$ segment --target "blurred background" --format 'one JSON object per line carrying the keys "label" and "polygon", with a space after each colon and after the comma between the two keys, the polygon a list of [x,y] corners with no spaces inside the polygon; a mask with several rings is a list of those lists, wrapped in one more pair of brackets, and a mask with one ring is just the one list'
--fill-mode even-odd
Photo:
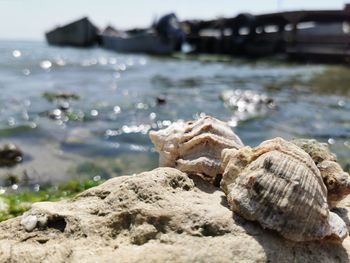
{"label": "blurred background", "polygon": [[[247,145],[255,146],[263,140],[278,136],[286,138],[314,138],[328,144],[344,168],[350,171],[350,71],[348,66],[350,51],[350,12],[344,9],[347,2],[318,0],[268,1],[247,0],[243,2],[225,1],[169,1],[151,0],[146,2],[134,1],[88,1],[0,0],[0,213],[0,218],[6,219],[27,209],[31,202],[41,200],[57,200],[85,189],[113,176],[136,173],[158,167],[158,157],[148,137],[148,131],[164,128],[180,118],[186,120],[208,115],[227,121]],[[63,26],[78,19],[78,23]]]}

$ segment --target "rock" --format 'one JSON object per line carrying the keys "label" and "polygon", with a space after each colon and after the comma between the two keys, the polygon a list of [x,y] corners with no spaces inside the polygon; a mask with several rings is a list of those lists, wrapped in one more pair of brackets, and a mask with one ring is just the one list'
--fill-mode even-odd
{"label": "rock", "polygon": [[314,161],[316,165],[326,160],[331,161],[336,161],[336,155],[330,151],[329,147],[328,147],[327,143],[322,143],[314,139],[308,139],[298,138],[300,139],[295,139],[290,141],[302,149],[310,155],[310,156]]}
{"label": "rock", "polygon": [[35,215],[25,214],[22,217],[20,224],[23,226],[26,231],[30,232],[34,230],[37,224],[38,220],[36,216]]}
{"label": "rock", "polygon": [[235,90],[226,90],[221,93],[219,97],[224,103],[224,104],[228,109],[232,110],[234,114],[233,119],[236,119],[238,121],[243,121],[260,116],[266,115],[272,110],[276,109],[276,103],[273,98],[266,95],[258,93],[252,90],[243,90],[237,89]]}
{"label": "rock", "polygon": [[58,108],[62,111],[68,111],[70,107],[70,105],[67,101],[63,101],[59,103],[58,104]]}
{"label": "rock", "polygon": [[327,189],[327,196],[328,202],[330,207],[335,207],[339,201],[340,201],[350,194],[350,177],[348,173],[343,170],[341,166],[337,162],[336,155],[332,153],[329,149],[327,144],[319,142],[314,139],[295,139],[291,141],[291,142],[299,147],[309,154],[320,171],[324,183]]}
{"label": "rock", "polygon": [[222,92],[219,97],[227,104],[227,106],[235,110],[244,111],[251,111],[255,110],[256,111],[264,109],[262,108],[267,108],[272,109],[276,107],[273,98],[269,97],[264,94],[260,94],[250,90],[243,90],[238,89],[234,90],[227,90]]}
{"label": "rock", "polygon": [[52,102],[56,100],[78,100],[80,99],[79,95],[76,94],[71,92],[45,92],[41,95],[50,102]]}
{"label": "rock", "polygon": [[167,101],[165,96],[161,95],[159,95],[158,97],[157,95],[156,101],[158,105],[161,105],[166,103]]}
{"label": "rock", "polygon": [[[161,168],[134,176],[124,176],[111,179],[99,186],[88,190],[69,201],[35,203],[26,215],[38,218],[45,217],[45,221],[28,233],[21,223],[21,217],[16,218],[0,223],[0,262],[204,262],[349,262],[350,246],[350,239],[346,238],[342,245],[333,243],[319,242],[296,243],[285,239],[273,231],[263,229],[256,223],[247,221],[233,214],[229,209],[223,192],[198,177],[190,177],[174,168]],[[345,208],[337,212],[349,224],[346,214],[350,211],[350,200],[348,196],[342,201]]]}
{"label": "rock", "polygon": [[58,109],[55,109],[47,112],[47,116],[51,119],[55,120],[59,120],[61,119],[63,115],[62,110]]}
{"label": "rock", "polygon": [[22,152],[16,145],[12,144],[5,144],[4,146],[0,147],[0,167],[9,166],[14,166],[23,161],[23,154]]}

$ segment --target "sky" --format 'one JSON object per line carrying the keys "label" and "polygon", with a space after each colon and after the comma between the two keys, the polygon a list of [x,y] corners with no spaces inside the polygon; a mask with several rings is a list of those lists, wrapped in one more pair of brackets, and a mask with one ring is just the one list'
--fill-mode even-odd
{"label": "sky", "polygon": [[350,1],[342,0],[242,0],[160,0],[61,0],[0,0],[0,39],[40,40],[44,39],[44,32],[58,25],[62,25],[84,16],[88,16],[94,24],[103,29],[108,24],[113,24],[116,28],[125,29],[135,27],[146,27],[150,25],[154,18],[170,12],[175,12],[181,20],[194,18],[199,19],[210,19],[218,17],[232,17],[241,12],[250,12],[254,14],[269,12],[306,9],[342,9],[345,3]]}

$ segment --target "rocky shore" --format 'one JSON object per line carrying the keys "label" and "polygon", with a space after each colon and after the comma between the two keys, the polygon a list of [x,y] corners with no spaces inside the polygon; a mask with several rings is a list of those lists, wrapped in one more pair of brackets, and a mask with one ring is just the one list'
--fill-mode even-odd
{"label": "rocky shore", "polygon": [[[124,176],[111,179],[99,186],[86,191],[69,201],[37,203],[23,216],[0,223],[0,262],[319,262],[350,262],[350,237],[346,238],[342,244],[323,242],[293,242],[285,239],[275,232],[263,229],[258,223],[249,222],[236,215],[228,208],[225,195],[221,190],[196,177],[191,177],[173,168],[161,168],[133,176]],[[350,198],[347,197],[335,211],[350,225],[347,215],[350,209]]]}

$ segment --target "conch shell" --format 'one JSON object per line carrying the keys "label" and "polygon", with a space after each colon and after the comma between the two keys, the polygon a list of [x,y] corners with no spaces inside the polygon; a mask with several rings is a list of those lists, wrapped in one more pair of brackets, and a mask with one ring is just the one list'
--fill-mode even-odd
{"label": "conch shell", "polygon": [[224,170],[221,187],[227,196],[228,202],[232,210],[248,220],[257,221],[264,227],[277,231],[285,238],[295,241],[306,241],[328,239],[340,242],[349,234],[345,222],[336,214],[330,211],[327,201],[327,190],[323,182],[320,172],[311,158],[307,153],[292,143],[279,138],[275,138],[264,142],[255,148],[245,147],[237,150],[233,149],[223,150],[223,166]]}
{"label": "conch shell", "polygon": [[165,129],[157,131],[151,131],[149,135],[151,140],[155,146],[156,151],[160,153],[159,166],[163,166],[174,167],[184,172],[188,173],[197,174],[207,181],[218,185],[223,171],[221,169],[221,153],[223,149],[229,148],[238,149],[244,146],[240,139],[231,129],[226,123],[212,117],[207,116],[194,121],[182,122],[182,121],[174,123]]}

